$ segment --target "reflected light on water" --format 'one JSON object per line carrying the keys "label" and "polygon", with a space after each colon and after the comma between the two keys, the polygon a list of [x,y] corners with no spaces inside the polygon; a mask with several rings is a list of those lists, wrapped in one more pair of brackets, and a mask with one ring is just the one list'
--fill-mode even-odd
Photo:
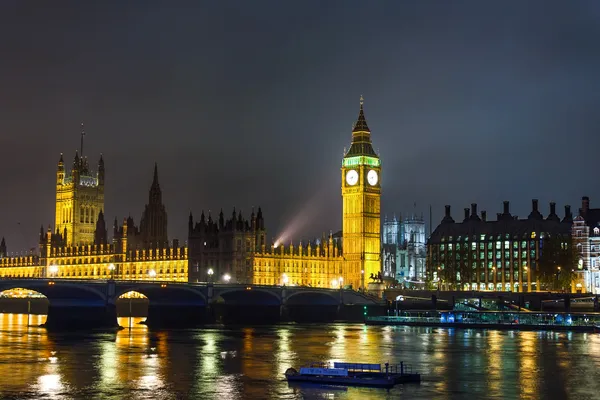
{"label": "reflected light on water", "polygon": [[49,394],[54,394],[59,391],[63,390],[63,385],[62,385],[60,376],[57,374],[50,374],[46,375],[43,375],[38,378],[38,382],[39,388],[42,393]]}
{"label": "reflected light on water", "polygon": [[520,373],[519,376],[521,392],[521,398],[535,399],[539,398],[538,390],[538,385],[535,379],[534,371],[537,371],[538,367],[538,363],[537,342],[538,338],[535,332],[520,332],[520,339],[519,354],[520,364],[519,369],[524,372]]}
{"label": "reflected light on water", "polygon": [[[47,333],[45,329],[32,326],[43,322],[32,315],[29,328],[25,316],[2,314],[0,318],[0,398],[39,399],[86,399],[118,400],[131,398],[164,399],[188,398],[217,399],[255,398],[367,400],[380,398],[420,400],[466,398],[473,400],[512,398],[562,400],[593,398],[600,390],[598,371],[600,367],[600,336],[596,334],[480,331],[464,331],[438,328],[382,327],[351,324],[290,325],[243,327],[207,327],[202,329],[165,331],[149,330],[135,318],[132,328],[110,333]],[[307,362],[324,360],[397,364],[402,360],[423,374],[423,384],[399,386],[389,391],[365,388],[304,387],[287,383],[282,375],[287,367],[298,367]]]}
{"label": "reflected light on water", "polygon": [[296,361],[296,356],[295,352],[291,351],[290,346],[290,334],[289,329],[285,328],[281,328],[278,333],[279,339],[279,344],[276,355],[277,363],[277,369],[279,374],[284,374],[287,369],[294,366]]}

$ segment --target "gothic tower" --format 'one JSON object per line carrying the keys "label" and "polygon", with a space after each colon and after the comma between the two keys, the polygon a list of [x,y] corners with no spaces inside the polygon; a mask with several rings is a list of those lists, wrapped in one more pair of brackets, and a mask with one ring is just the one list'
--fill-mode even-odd
{"label": "gothic tower", "polygon": [[[93,244],[97,219],[100,212],[104,207],[104,181],[105,177],[104,162],[101,155],[98,165],[98,169],[95,174],[90,171],[87,158],[80,156],[76,150],[70,176],[67,176],[62,153],[58,165],[56,179],[56,203],[55,226],[57,231],[61,233],[66,232],[65,242],[67,246],[72,245]],[[84,134],[82,131],[82,139]]]}
{"label": "gothic tower", "polygon": [[168,242],[167,229],[167,215],[164,204],[162,202],[162,194],[158,180],[157,164],[155,162],[153,181],[149,193],[149,200],[142,215],[140,226],[140,230],[143,242],[149,246],[158,247],[162,247],[166,246]]}
{"label": "gothic tower", "polygon": [[370,132],[364,115],[363,99],[361,95],[359,115],[352,132],[352,142],[350,148],[345,155],[342,162],[343,231],[343,253],[346,261],[345,282],[356,287],[366,288],[371,274],[376,277],[381,270],[380,206],[381,190],[380,182],[381,162],[372,146]]}

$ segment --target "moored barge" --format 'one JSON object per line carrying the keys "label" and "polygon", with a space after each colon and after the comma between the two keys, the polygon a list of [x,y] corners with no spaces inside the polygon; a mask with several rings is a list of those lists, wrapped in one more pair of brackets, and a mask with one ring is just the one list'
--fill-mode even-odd
{"label": "moored barge", "polygon": [[307,366],[301,367],[299,372],[293,368],[288,368],[285,373],[288,382],[304,382],[319,383],[333,385],[356,386],[363,386],[389,388],[401,383],[420,383],[420,374],[413,372],[411,368],[403,362],[397,365],[384,364],[384,368],[379,364],[334,362],[333,363],[313,363]]}

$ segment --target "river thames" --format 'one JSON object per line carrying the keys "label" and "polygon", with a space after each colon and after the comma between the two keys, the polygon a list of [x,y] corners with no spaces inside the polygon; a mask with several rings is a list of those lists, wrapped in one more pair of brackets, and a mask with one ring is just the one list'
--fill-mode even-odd
{"label": "river thames", "polygon": [[[242,327],[210,327],[194,330],[150,331],[134,317],[130,327],[114,333],[49,333],[35,325],[43,323],[46,316],[30,316],[30,326],[23,314],[0,314],[0,397],[8,399],[327,399],[491,399],[593,399],[600,393],[600,335],[580,333],[525,332],[365,326],[358,324],[289,325]],[[422,374],[422,384],[399,385],[393,390],[296,385],[288,385],[283,376],[286,368],[316,361],[338,360],[377,363],[405,361]],[[127,327],[131,319],[119,318],[120,325]]]}

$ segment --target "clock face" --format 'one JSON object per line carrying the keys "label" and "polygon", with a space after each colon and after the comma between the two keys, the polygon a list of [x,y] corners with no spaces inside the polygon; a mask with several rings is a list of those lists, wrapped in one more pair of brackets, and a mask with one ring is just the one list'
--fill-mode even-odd
{"label": "clock face", "polygon": [[378,175],[376,171],[374,170],[370,170],[367,175],[367,179],[368,183],[372,186],[375,186],[378,182]]}
{"label": "clock face", "polygon": [[346,180],[347,184],[351,186],[355,185],[358,181],[359,176],[356,170],[349,170],[346,174]]}

